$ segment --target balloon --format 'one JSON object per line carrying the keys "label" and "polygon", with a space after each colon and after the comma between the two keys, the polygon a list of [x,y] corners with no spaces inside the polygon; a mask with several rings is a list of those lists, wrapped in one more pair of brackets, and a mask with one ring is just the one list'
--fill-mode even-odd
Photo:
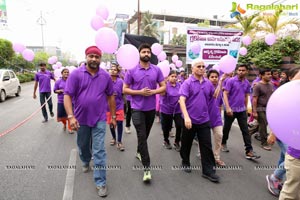
{"label": "balloon", "polygon": [[54,75],[56,79],[61,78],[62,74],[61,75],[62,68],[58,69],[55,69],[54,71]]}
{"label": "balloon", "polygon": [[55,56],[50,56],[52,57],[48,58],[48,63],[52,65],[57,62],[57,57]]}
{"label": "balloon", "polygon": [[195,54],[196,54],[200,53],[201,49],[201,47],[200,42],[196,41],[197,42],[193,42],[190,47],[192,52]]}
{"label": "balloon", "polygon": [[173,69],[171,70],[176,70],[176,67],[174,63],[171,63],[169,66],[169,68]]}
{"label": "balloon", "polygon": [[130,44],[127,44],[123,45],[119,48],[116,56],[118,61],[119,65],[127,69],[130,69],[135,67],[139,62],[139,53],[138,49],[134,46]]}
{"label": "balloon", "polygon": [[172,58],[172,62],[175,63],[176,63],[177,59],[178,61],[178,56],[177,55],[173,55]]}
{"label": "balloon", "polygon": [[284,143],[296,149],[300,149],[300,116],[298,111],[300,103],[300,80],[294,80],[283,85],[274,91],[269,100],[267,104],[266,112],[267,118],[270,128],[278,138],[280,140]]}
{"label": "balloon", "polygon": [[177,60],[175,64],[177,68],[178,67],[181,67],[183,63],[182,62],[181,60]]}
{"label": "balloon", "polygon": [[13,49],[14,51],[19,53],[23,52],[26,48],[23,44],[19,43],[14,43],[13,45]]}
{"label": "balloon", "polygon": [[163,61],[166,60],[167,56],[165,52],[163,50],[157,57],[159,61]]}
{"label": "balloon", "polygon": [[33,60],[35,56],[34,52],[30,49],[26,49],[22,51],[22,55],[24,59],[28,61],[32,61]]}
{"label": "balloon", "polygon": [[97,15],[93,17],[91,21],[91,27],[96,31],[103,27],[104,25],[104,21],[102,17]]}
{"label": "balloon", "polygon": [[54,70],[58,69],[58,67],[55,63],[54,65],[53,63],[52,68]]}
{"label": "balloon", "polygon": [[104,5],[99,5],[96,10],[96,14],[100,16],[105,20],[107,20],[108,16],[109,16],[109,12],[106,6]]}
{"label": "balloon", "polygon": [[242,38],[242,43],[246,46],[250,45],[252,41],[252,38],[250,36],[246,36]]}
{"label": "balloon", "polygon": [[271,46],[272,45],[275,43],[276,39],[276,35],[272,33],[271,33],[267,35],[266,34],[265,41],[266,43]]}
{"label": "balloon", "polygon": [[237,64],[237,60],[232,56],[230,55],[226,55],[224,56],[220,59],[219,64],[220,68],[219,69],[225,73],[229,73],[235,70]]}
{"label": "balloon", "polygon": [[98,30],[96,35],[95,40],[97,47],[103,51],[105,53],[111,54],[116,52],[117,49],[119,44],[119,39],[117,33],[112,29],[107,27],[103,27]]}
{"label": "balloon", "polygon": [[247,54],[247,49],[245,47],[241,47],[239,51],[240,54],[244,56]]}
{"label": "balloon", "polygon": [[167,77],[168,76],[170,72],[169,61],[165,60],[163,61],[157,64],[159,65],[157,65],[161,70],[162,72],[164,77]]}
{"label": "balloon", "polygon": [[161,53],[163,49],[162,45],[161,45],[158,43],[154,43],[153,45],[152,43],[151,49],[152,53],[157,56]]}
{"label": "balloon", "polygon": [[57,67],[58,69],[62,67],[62,63],[60,62],[56,62]]}

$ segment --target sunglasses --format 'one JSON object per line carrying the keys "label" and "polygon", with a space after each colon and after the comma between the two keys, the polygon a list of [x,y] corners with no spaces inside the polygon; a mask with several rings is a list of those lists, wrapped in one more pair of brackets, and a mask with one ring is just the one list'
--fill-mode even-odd
{"label": "sunglasses", "polygon": [[205,66],[206,65],[199,65],[195,67],[199,68],[203,68],[204,70]]}

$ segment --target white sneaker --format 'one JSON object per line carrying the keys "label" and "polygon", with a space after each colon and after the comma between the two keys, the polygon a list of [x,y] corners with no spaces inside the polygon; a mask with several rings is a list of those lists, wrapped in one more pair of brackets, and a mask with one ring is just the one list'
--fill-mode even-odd
{"label": "white sneaker", "polygon": [[130,128],[131,127],[125,127],[125,133],[130,134],[131,133]]}

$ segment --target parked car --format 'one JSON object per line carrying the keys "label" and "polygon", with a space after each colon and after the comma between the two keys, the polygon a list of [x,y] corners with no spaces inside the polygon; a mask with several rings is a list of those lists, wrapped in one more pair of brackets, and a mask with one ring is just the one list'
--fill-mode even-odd
{"label": "parked car", "polygon": [[5,101],[6,97],[12,95],[19,96],[21,92],[21,87],[20,82],[18,78],[15,73],[11,70],[5,69],[0,69],[0,102],[1,102]]}

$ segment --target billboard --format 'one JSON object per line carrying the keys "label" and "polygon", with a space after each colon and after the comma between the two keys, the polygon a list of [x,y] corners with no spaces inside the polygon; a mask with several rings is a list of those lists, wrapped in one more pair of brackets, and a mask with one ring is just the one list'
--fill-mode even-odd
{"label": "billboard", "polygon": [[7,15],[6,4],[6,0],[0,0],[0,28],[7,27]]}
{"label": "billboard", "polygon": [[[241,44],[242,37],[243,33],[241,30],[231,29],[209,28],[191,27],[187,27],[187,36],[186,59],[186,64],[191,64],[194,59],[199,58],[203,60],[207,64],[216,64],[219,62],[220,58],[226,55],[230,55],[238,59],[238,54]],[[199,43],[201,47],[199,53],[196,53],[191,50],[191,45],[195,42]]]}

